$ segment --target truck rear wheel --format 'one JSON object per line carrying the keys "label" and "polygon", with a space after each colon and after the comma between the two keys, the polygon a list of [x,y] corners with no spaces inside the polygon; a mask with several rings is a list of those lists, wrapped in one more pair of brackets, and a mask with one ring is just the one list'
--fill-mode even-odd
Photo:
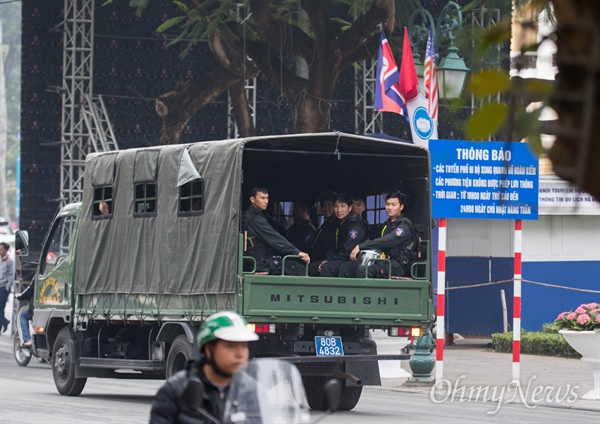
{"label": "truck rear wheel", "polygon": [[324,386],[327,380],[327,377],[314,377],[303,377],[303,382],[307,398],[308,403],[310,408],[314,410],[321,411],[325,410]]}
{"label": "truck rear wheel", "polygon": [[[325,405],[324,386],[329,377],[304,377],[303,381],[308,403],[311,409],[321,411],[325,410]],[[341,381],[342,388],[338,410],[345,411],[350,411],[355,407],[360,399],[362,392],[362,386],[348,386],[345,380]]]}
{"label": "truck rear wheel", "polygon": [[75,367],[76,369],[73,347],[66,327],[60,330],[54,344],[52,354],[52,372],[56,388],[61,395],[68,396],[78,396],[83,390],[88,378],[75,378]]}
{"label": "truck rear wheel", "polygon": [[344,384],[341,395],[340,403],[338,409],[342,411],[349,411],[353,409],[357,404],[361,396],[362,392],[362,386],[348,386]]}
{"label": "truck rear wheel", "polygon": [[168,353],[166,367],[166,377],[169,378],[177,372],[184,369],[189,361],[192,357],[192,346],[185,335],[179,335],[174,340]]}

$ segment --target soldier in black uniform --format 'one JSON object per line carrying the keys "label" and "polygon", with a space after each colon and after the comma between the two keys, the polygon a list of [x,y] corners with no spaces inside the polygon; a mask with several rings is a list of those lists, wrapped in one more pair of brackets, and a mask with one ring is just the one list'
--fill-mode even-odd
{"label": "soldier in black uniform", "polygon": [[[361,243],[355,246],[350,255],[351,262],[345,263],[340,272],[340,277],[353,278],[364,278],[366,274],[365,266],[356,263],[360,251],[374,249],[382,250],[391,263],[392,276],[406,276],[409,272],[410,262],[416,258],[418,247],[418,235],[411,220],[402,215],[404,204],[404,195],[396,191],[390,193],[386,196],[385,209],[389,217],[386,221],[379,238]],[[388,264],[384,261],[374,261],[368,268],[369,278],[388,278]]]}
{"label": "soldier in black uniform", "polygon": [[291,212],[294,221],[287,231],[286,238],[293,244],[302,251],[306,251],[308,252],[315,238],[317,231],[315,227],[311,222],[309,218],[309,209],[306,201],[300,200],[295,200],[292,205]]}
{"label": "soldier in black uniform", "polygon": [[351,215],[357,216],[362,218],[365,222],[367,229],[369,229],[368,238],[371,238],[369,222],[366,218],[366,196],[362,194],[356,193],[351,196],[352,200],[351,211]]}
{"label": "soldier in black uniform", "polygon": [[342,193],[337,196],[334,204],[335,214],[338,220],[337,224],[335,244],[334,248],[329,250],[324,261],[312,263],[309,269],[309,275],[316,276],[318,275],[326,277],[337,277],[341,266],[345,263],[350,261],[350,254],[358,244],[368,239],[368,230],[363,219],[350,214],[351,208],[351,201],[350,197]]}
{"label": "soldier in black uniform", "polygon": [[[264,214],[268,205],[269,197],[267,188],[263,186],[255,186],[252,191],[250,197],[250,205],[244,213],[242,217],[242,231],[247,231],[247,239],[246,254],[255,258],[256,262],[256,271],[261,272],[268,272],[271,274],[281,274],[281,256],[290,255],[299,255],[302,260],[306,263],[310,263],[310,258],[308,254],[297,248],[278,232],[274,228],[269,222]],[[296,262],[290,261],[286,261],[286,274],[304,275],[305,269]]]}
{"label": "soldier in black uniform", "polygon": [[335,247],[335,236],[337,225],[337,219],[334,213],[334,202],[336,197],[336,193],[328,191],[321,196],[319,201],[324,220],[317,233],[309,251],[311,259],[314,262],[321,261],[325,259],[328,251]]}

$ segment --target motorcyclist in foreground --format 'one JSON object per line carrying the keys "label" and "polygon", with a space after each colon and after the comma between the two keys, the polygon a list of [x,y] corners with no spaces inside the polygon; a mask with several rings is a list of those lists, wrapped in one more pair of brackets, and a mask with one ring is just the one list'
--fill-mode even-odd
{"label": "motorcyclist in foreground", "polygon": [[[150,420],[150,424],[175,423],[210,423],[215,421],[211,417],[221,420],[223,415],[226,397],[233,375],[238,372],[247,364],[249,357],[248,342],[257,340],[258,336],[248,328],[245,319],[233,312],[226,311],[213,314],[204,321],[198,333],[198,343],[200,351],[200,360],[197,365],[177,373],[167,380],[165,384],[159,389],[152,406]],[[203,400],[201,408],[190,407],[189,395],[185,392],[190,380],[200,378],[204,388],[202,396]]]}

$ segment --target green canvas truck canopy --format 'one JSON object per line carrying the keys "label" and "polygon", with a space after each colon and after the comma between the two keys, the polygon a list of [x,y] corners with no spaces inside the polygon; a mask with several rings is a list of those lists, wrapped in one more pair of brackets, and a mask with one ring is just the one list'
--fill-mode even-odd
{"label": "green canvas truck canopy", "polygon": [[[241,209],[247,206],[249,191],[254,184],[260,183],[268,186],[271,201],[291,201],[295,198],[316,199],[323,190],[352,191],[374,194],[400,188],[413,198],[407,206],[407,213],[428,239],[430,208],[429,155],[427,150],[410,144],[339,133],[324,133],[263,137],[154,147],[88,155],[85,171],[75,288],[75,295],[126,294],[160,295],[191,296],[226,296],[232,306],[236,289],[237,261]],[[180,187],[191,181],[203,183],[203,212],[198,215],[179,214]],[[156,184],[156,208],[149,213],[136,211],[136,185]],[[99,190],[103,187],[112,188],[112,210],[108,217],[98,216]]]}

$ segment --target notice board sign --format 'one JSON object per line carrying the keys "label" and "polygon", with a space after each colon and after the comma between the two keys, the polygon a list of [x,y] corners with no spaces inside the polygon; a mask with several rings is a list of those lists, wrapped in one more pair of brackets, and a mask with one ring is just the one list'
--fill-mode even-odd
{"label": "notice board sign", "polygon": [[538,218],[538,193],[539,183],[538,160],[531,151],[527,143],[515,142],[478,142],[451,140],[430,140],[429,145],[432,170],[432,217],[459,218],[505,219],[534,220]]}

